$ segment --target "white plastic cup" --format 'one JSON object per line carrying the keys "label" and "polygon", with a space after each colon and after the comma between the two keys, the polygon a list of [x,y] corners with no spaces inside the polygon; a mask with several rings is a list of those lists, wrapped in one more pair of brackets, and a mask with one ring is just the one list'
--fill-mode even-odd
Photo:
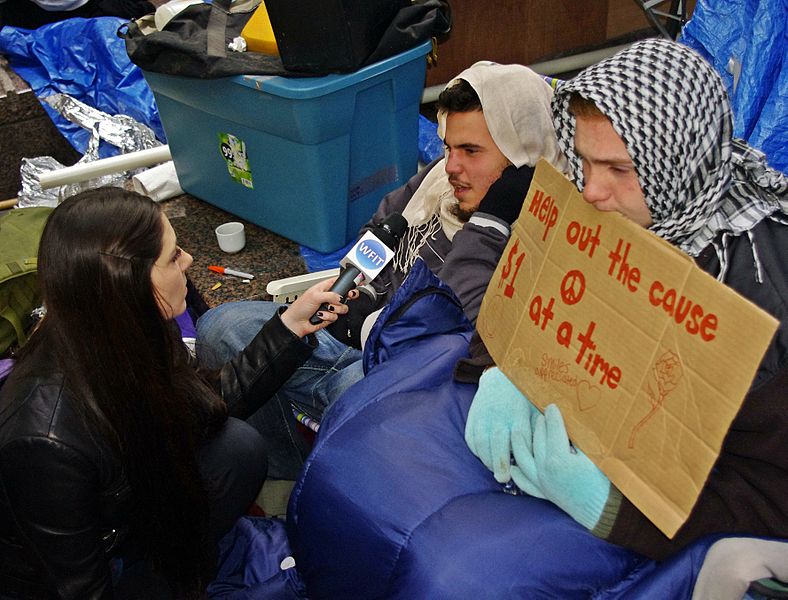
{"label": "white plastic cup", "polygon": [[227,253],[235,253],[244,248],[246,240],[245,237],[245,229],[243,223],[237,222],[229,222],[218,226],[215,230],[218,244],[221,250]]}

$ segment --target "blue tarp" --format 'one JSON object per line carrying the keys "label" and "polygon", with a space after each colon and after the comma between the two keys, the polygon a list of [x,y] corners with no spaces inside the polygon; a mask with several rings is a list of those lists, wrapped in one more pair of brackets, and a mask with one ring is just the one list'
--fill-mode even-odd
{"label": "blue tarp", "polygon": [[[117,29],[128,20],[112,17],[102,17],[90,19],[74,18],[29,30],[6,26],[0,29],[0,50],[8,59],[10,65],[31,87],[38,99],[57,93],[64,93],[92,107],[111,115],[124,114],[151,128],[162,143],[166,140],[153,95],[139,68],[130,61],[126,52],[124,40],[117,36]],[[90,132],[67,121],[43,102],[44,107],[64,137],[82,154],[86,151]],[[102,142],[100,149],[101,158],[117,154],[119,148]]]}
{"label": "blue tarp", "polygon": [[444,148],[443,141],[438,137],[437,130],[437,124],[421,115],[419,117],[419,159],[424,165],[428,164],[437,158],[443,156],[444,152]]}
{"label": "blue tarp", "polygon": [[[765,152],[770,166],[788,173],[788,65],[786,55],[788,48],[788,0],[699,0],[690,20],[684,28],[680,41],[699,52],[712,63],[725,81],[734,110],[734,135],[746,140],[753,146]],[[729,70],[735,70],[738,63],[741,69],[737,81]]]}

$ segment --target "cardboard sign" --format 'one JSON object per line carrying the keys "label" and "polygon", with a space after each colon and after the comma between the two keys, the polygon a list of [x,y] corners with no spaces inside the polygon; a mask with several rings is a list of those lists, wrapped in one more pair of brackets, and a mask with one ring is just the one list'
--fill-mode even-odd
{"label": "cardboard sign", "polygon": [[494,360],[518,388],[542,410],[552,402],[560,407],[571,439],[658,528],[671,538],[689,515],[721,449],[723,439],[739,408],[778,323],[775,319],[697,267],[691,259],[660,238],[616,213],[600,212],[585,202],[573,184],[546,162],[541,160],[510,240],[485,295],[477,326]]}

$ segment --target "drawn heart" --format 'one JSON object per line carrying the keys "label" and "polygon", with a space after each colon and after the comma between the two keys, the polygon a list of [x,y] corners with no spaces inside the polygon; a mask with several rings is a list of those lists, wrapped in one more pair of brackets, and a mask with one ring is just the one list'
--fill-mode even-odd
{"label": "drawn heart", "polygon": [[493,296],[489,303],[489,310],[486,311],[487,318],[481,319],[479,320],[479,324],[484,330],[483,332],[488,340],[493,340],[496,336],[496,330],[499,326],[499,321],[488,315],[498,315],[503,311],[502,304],[502,298],[499,294],[498,296]]}
{"label": "drawn heart", "polygon": [[600,395],[600,389],[596,386],[592,386],[588,381],[584,380],[579,382],[576,391],[578,402],[578,407],[581,412],[592,409],[599,403]]}

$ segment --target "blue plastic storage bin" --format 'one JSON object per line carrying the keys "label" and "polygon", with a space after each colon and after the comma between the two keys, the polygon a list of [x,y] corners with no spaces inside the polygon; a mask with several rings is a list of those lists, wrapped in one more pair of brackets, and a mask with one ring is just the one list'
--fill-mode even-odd
{"label": "blue plastic storage bin", "polygon": [[383,195],[405,183],[416,172],[418,156],[418,116],[430,41],[412,49],[349,74],[309,78],[287,78],[268,76],[241,76],[211,80],[203,80],[144,72],[155,97],[181,186],[187,192],[211,204],[322,253],[333,251],[355,239],[359,228],[370,219]]}

